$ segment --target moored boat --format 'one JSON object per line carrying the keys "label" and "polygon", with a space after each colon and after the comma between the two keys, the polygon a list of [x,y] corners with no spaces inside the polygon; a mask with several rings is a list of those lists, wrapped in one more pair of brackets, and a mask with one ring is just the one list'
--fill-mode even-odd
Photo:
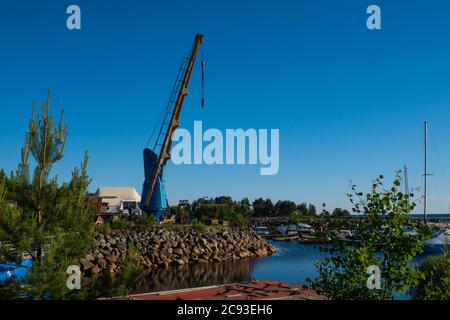
{"label": "moored boat", "polygon": [[449,243],[450,239],[450,229],[445,229],[443,230],[437,231],[433,233],[432,237],[428,240],[425,241],[424,246],[424,252],[427,253],[441,253],[445,251]]}

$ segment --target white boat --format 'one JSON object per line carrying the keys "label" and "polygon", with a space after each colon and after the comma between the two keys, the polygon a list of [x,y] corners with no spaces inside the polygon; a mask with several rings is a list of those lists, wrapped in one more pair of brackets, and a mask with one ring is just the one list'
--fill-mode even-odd
{"label": "white boat", "polygon": [[417,228],[409,227],[405,227],[403,230],[405,234],[406,234],[412,237],[418,235],[418,233],[416,229]]}
{"label": "white boat", "polygon": [[293,224],[291,224],[287,226],[286,233],[287,236],[294,236],[298,235],[297,228],[297,226]]}
{"label": "white boat", "polygon": [[446,230],[437,231],[433,233],[432,237],[428,240],[425,241],[424,250],[427,253],[439,253],[444,252],[446,246],[448,246],[450,242],[450,229],[444,229]]}
{"label": "white boat", "polygon": [[289,224],[291,225],[281,225],[276,228],[277,234],[279,234],[285,236],[293,236],[298,235],[297,228],[297,226],[295,225]]}
{"label": "white boat", "polygon": [[299,233],[306,234],[313,234],[315,232],[313,228],[309,225],[304,223],[301,223],[297,224],[297,230]]}

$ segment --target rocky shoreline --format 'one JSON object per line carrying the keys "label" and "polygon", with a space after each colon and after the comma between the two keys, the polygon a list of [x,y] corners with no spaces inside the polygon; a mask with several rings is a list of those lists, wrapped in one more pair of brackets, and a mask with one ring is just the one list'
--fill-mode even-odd
{"label": "rocky shoreline", "polygon": [[80,268],[86,276],[94,277],[104,272],[110,272],[113,276],[120,270],[120,266],[126,255],[128,249],[131,245],[137,250],[141,269],[160,268],[165,268],[171,265],[176,266],[198,263],[205,263],[227,261],[233,261],[253,257],[267,256],[276,252],[276,248],[251,230],[240,230],[236,229],[220,230],[210,228],[202,233],[192,230],[179,232],[170,230],[159,229],[151,230],[115,230],[108,234],[96,232],[94,237],[95,249],[80,260]]}

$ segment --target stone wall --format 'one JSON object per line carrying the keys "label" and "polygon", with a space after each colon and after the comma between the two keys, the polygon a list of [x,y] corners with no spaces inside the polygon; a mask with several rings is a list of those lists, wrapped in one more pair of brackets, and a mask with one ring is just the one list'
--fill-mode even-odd
{"label": "stone wall", "polygon": [[203,233],[192,231],[177,232],[163,229],[147,230],[133,230],[113,231],[109,234],[95,233],[95,250],[80,260],[80,267],[86,276],[95,276],[106,270],[113,275],[117,273],[129,247],[132,243],[139,253],[141,269],[158,268],[163,268],[173,265],[177,266],[195,263],[205,263],[237,260],[252,257],[268,256],[274,253],[277,249],[251,230],[244,231],[235,229],[221,230],[210,228]]}

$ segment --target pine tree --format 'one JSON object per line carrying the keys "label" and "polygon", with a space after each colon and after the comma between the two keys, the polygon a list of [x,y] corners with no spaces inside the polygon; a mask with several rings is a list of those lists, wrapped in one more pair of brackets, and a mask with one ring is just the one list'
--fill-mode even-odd
{"label": "pine tree", "polygon": [[67,128],[64,124],[64,114],[63,109],[58,125],[49,113],[51,95],[49,90],[47,99],[44,103],[40,114],[35,114],[35,103],[33,102],[32,113],[29,123],[29,128],[22,151],[21,161],[16,172],[7,178],[4,173],[0,174],[0,241],[10,244],[6,247],[2,246],[1,258],[18,261],[24,252],[33,258],[33,268],[25,282],[25,294],[21,288],[17,293],[25,297],[40,298],[49,297],[60,299],[74,294],[66,288],[66,268],[72,264],[77,264],[79,258],[85,254],[92,247],[93,223],[94,215],[87,193],[90,180],[87,174],[88,156],[86,152],[80,168],[74,168],[70,182],[59,185],[56,176],[51,177],[51,171],[54,165],[63,158],[67,135]]}

